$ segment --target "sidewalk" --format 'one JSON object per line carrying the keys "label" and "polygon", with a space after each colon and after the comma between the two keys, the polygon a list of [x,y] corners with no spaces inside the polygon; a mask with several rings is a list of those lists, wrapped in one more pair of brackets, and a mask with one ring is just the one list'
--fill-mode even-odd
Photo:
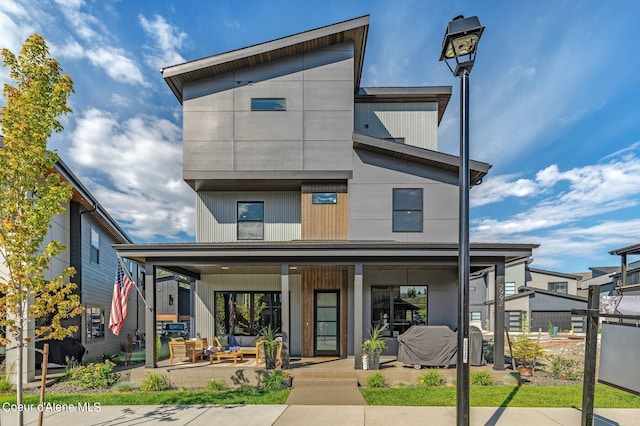
{"label": "sidewalk", "polygon": [[[241,424],[245,426],[295,426],[303,424],[307,426],[322,425],[387,425],[391,424],[448,426],[456,424],[456,407],[403,407],[348,405],[335,406],[319,405],[267,405],[221,406],[199,405],[195,406],[109,406],[99,407],[99,411],[79,411],[77,407],[63,411],[46,411],[44,424],[48,426],[89,425],[142,425],[170,424],[174,426],[188,425],[193,426],[217,424]],[[472,407],[470,411],[470,424],[475,426],[488,425],[515,425],[521,426],[560,425],[580,425],[581,413],[578,409],[566,408],[496,408]],[[640,409],[595,409],[594,425],[603,426],[613,425],[634,426],[640,424]],[[16,412],[2,405],[0,412],[0,426],[16,425]],[[37,425],[38,413],[35,409],[24,413],[25,425]]]}

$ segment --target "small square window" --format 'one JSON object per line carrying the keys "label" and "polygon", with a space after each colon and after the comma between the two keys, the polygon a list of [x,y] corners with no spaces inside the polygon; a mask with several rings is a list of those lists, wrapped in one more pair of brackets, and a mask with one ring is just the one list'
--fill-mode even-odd
{"label": "small square window", "polygon": [[251,98],[251,111],[286,111],[286,102],[285,98]]}
{"label": "small square window", "polygon": [[337,202],[337,193],[333,192],[328,192],[326,193],[313,193],[312,196],[312,203],[315,204],[336,204]]}

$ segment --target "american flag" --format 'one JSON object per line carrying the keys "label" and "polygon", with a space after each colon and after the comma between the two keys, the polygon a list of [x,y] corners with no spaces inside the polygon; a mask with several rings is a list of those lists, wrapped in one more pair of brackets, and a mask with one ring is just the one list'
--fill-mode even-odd
{"label": "american flag", "polygon": [[119,261],[117,269],[110,314],[109,327],[115,335],[119,335],[128,312],[127,301],[130,292],[134,284],[125,273],[120,262]]}

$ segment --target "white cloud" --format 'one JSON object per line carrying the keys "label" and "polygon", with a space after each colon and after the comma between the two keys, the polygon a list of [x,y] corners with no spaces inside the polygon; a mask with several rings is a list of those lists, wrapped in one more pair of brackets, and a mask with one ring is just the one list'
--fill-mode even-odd
{"label": "white cloud", "polygon": [[81,39],[87,42],[104,42],[104,34],[109,34],[106,28],[98,18],[90,14],[82,12],[81,9],[84,5],[84,0],[55,0],[55,3],[59,6],[69,25]]}
{"label": "white cloud", "polygon": [[93,65],[103,69],[112,79],[125,83],[147,85],[141,71],[133,59],[126,56],[126,52],[122,49],[108,46],[104,46],[96,49],[86,51],[86,56]]}
{"label": "white cloud", "polygon": [[146,54],[145,57],[147,64],[157,69],[171,65],[185,62],[185,59],[177,52],[182,46],[187,37],[186,33],[180,31],[175,27],[171,25],[161,16],[155,15],[151,21],[140,14],[139,19],[141,26],[154,43],[154,45],[148,49],[151,53]]}
{"label": "white cloud", "polygon": [[194,236],[195,213],[193,192],[183,181],[181,175],[181,164],[182,152],[180,143],[181,129],[169,121],[156,117],[139,115],[120,122],[116,116],[98,109],[90,109],[82,114],[71,136],[72,144],[69,150],[70,157],[74,163],[94,175],[83,178],[87,185],[114,218],[119,221],[134,238],[149,241],[178,239],[181,233]]}
{"label": "white cloud", "polygon": [[[15,54],[18,54],[24,41],[35,31],[28,12],[22,5],[13,0],[2,0],[0,3],[0,38],[0,49],[7,48]],[[0,88],[4,84],[10,82],[9,73],[8,69],[0,66]]]}
{"label": "white cloud", "polygon": [[535,194],[538,189],[538,185],[533,181],[526,179],[520,179],[512,180],[515,175],[503,175],[485,179],[481,185],[474,187],[470,194],[472,207],[476,207],[501,201],[509,197],[525,197]]}

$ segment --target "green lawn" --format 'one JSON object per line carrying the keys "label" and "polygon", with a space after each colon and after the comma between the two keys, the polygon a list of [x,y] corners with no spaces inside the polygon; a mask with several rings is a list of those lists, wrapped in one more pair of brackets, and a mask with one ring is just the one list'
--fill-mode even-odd
{"label": "green lawn", "polygon": [[[227,404],[285,404],[290,392],[289,390],[275,391],[247,387],[236,390],[216,392],[204,391],[184,391],[138,392],[83,394],[51,394],[46,396],[46,401],[57,403],[99,403],[103,405],[166,405]],[[477,387],[472,386],[470,390],[470,406],[481,407],[580,407],[582,403],[582,386],[522,386],[518,387],[498,386]],[[407,387],[405,388],[365,388],[361,390],[367,405],[410,406],[456,406],[456,387]],[[595,408],[640,408],[640,397],[603,385],[596,385],[595,400]],[[5,402],[15,403],[15,394],[0,395],[0,405]],[[38,404],[38,396],[26,394],[24,404]]]}
{"label": "green lawn", "polygon": [[[137,392],[82,394],[56,394],[46,395],[46,402],[65,404],[90,403],[99,403],[103,405],[187,405],[210,404],[284,404],[288,397],[290,390],[274,391],[252,388],[244,388],[239,390],[214,392],[206,391],[173,391],[151,392]],[[15,394],[0,395],[0,405],[5,402],[15,403],[16,399]],[[39,396],[33,395],[25,395],[24,404],[38,404]]]}
{"label": "green lawn", "polygon": [[[473,386],[470,390],[470,405],[480,407],[580,407],[582,403],[582,386],[495,386],[479,387]],[[456,387],[408,387],[406,388],[362,388],[362,393],[367,405],[418,406],[456,406]],[[594,408],[640,408],[640,397],[603,385],[596,385],[595,397]]]}

